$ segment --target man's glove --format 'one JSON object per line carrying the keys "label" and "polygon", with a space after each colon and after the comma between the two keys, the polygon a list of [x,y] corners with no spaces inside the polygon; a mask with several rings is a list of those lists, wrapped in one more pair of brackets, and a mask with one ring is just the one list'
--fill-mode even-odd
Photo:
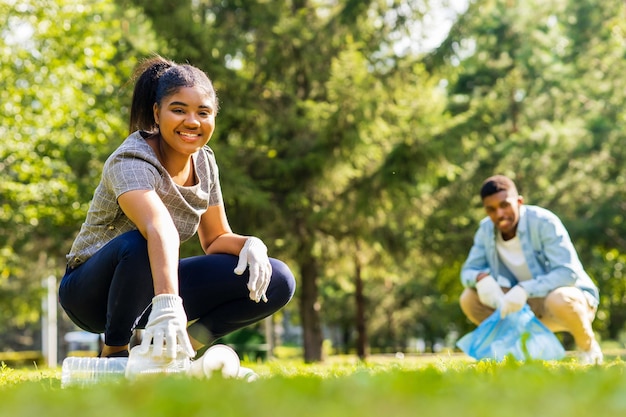
{"label": "man's glove", "polygon": [[479,299],[481,303],[494,309],[496,309],[499,307],[504,294],[500,286],[491,275],[487,275],[476,283],[476,290],[478,294]]}
{"label": "man's glove", "polygon": [[502,319],[503,318],[512,313],[519,311],[526,304],[528,297],[527,291],[519,285],[516,285],[510,290],[505,294],[502,300],[500,314]]}
{"label": "man's glove", "polygon": [[272,268],[267,253],[267,248],[261,240],[255,237],[249,237],[246,241],[239,255],[239,260],[234,272],[238,275],[242,275],[248,265],[249,271],[249,280],[247,286],[249,290],[249,296],[252,301],[259,302],[262,298],[263,302],[267,302],[266,292],[269,285],[272,273]]}
{"label": "man's glove", "polygon": [[196,355],[191,344],[186,330],[187,322],[187,317],[182,304],[182,298],[174,294],[161,294],[156,296],[152,300],[152,309],[147,322],[139,352],[145,354],[149,352],[151,343],[152,343],[152,356],[158,357],[163,356],[173,359],[177,357],[177,350],[180,348],[187,356],[192,357]]}

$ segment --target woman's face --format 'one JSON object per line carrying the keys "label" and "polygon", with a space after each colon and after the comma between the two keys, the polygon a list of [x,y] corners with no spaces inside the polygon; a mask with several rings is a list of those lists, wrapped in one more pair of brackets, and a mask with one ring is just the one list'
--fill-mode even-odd
{"label": "woman's face", "polygon": [[512,191],[504,190],[488,196],[483,199],[483,205],[487,214],[495,226],[502,234],[503,240],[508,240],[512,238],[516,235],[516,231],[520,215],[520,208],[523,203],[523,197]]}
{"label": "woman's face", "polygon": [[211,137],[215,128],[215,119],[217,111],[215,103],[212,97],[205,89],[198,87],[182,87],[175,93],[162,99],[160,104],[154,104],[154,118],[159,127],[160,134],[164,142],[166,152],[173,152],[186,155],[191,155],[207,144]]}

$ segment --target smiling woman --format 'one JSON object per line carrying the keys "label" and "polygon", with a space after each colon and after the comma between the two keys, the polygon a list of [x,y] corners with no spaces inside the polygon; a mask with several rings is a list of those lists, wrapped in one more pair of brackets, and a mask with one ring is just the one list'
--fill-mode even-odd
{"label": "smiling woman", "polygon": [[[110,357],[129,356],[131,334],[136,329],[145,328],[138,352],[168,359],[181,356],[194,357],[197,351],[209,346],[219,337],[263,319],[283,307],[293,297],[295,282],[292,273],[283,262],[268,257],[266,246],[259,238],[232,233],[225,213],[215,156],[207,145],[214,131],[218,102],[211,81],[203,71],[190,65],[180,65],[157,56],[144,62],[137,70],[130,117],[131,134],[107,160],[86,219],[67,257],[68,267],[59,290],[61,304],[71,319],[84,330],[104,334],[105,342],[101,355]],[[206,256],[178,259],[180,243],[197,233]]]}
{"label": "smiling woman", "polygon": [[202,89],[183,87],[179,91],[163,100],[163,103],[154,103],[154,119],[158,128],[158,132],[145,139],[157,154],[160,161],[178,185],[189,186],[194,185],[197,180],[193,172],[191,155],[198,151],[208,143],[215,128],[216,104],[214,98]]}

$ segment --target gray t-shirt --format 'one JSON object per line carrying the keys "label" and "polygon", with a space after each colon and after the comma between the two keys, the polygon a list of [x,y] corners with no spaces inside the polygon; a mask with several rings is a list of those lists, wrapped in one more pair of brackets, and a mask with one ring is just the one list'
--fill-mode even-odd
{"label": "gray t-shirt", "polygon": [[67,257],[69,267],[75,267],[86,261],[104,245],[119,235],[138,228],[125,215],[117,202],[118,197],[123,193],[134,190],[155,190],[168,209],[178,231],[181,242],[190,239],[197,231],[201,216],[209,206],[216,206],[223,203],[217,165],[212,150],[207,146],[192,155],[197,184],[189,187],[180,186],[173,182],[172,178],[159,161],[153,150],[139,132],[133,132],[110,156],[104,164],[101,181],[95,191],[88,213]]}

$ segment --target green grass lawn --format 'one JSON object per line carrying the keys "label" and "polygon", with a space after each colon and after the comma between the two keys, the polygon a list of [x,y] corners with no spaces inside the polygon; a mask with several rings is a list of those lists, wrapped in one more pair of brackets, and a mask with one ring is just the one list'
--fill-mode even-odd
{"label": "green grass lawn", "polygon": [[558,362],[474,362],[461,354],[415,357],[374,357],[366,363],[360,363],[352,357],[332,357],[321,364],[306,365],[296,360],[278,360],[257,364],[243,363],[260,374],[260,379],[251,383],[214,376],[205,380],[176,377],[163,377],[131,383],[125,380],[86,388],[60,388],[60,370],[0,368],[0,410],[3,416],[76,417],[80,416],[99,417],[221,416],[232,417],[320,416],[324,417],[351,416],[399,417],[406,416],[494,417],[541,416],[593,417],[626,416],[626,364],[619,355],[608,355],[604,365],[592,367],[581,367],[570,357]]}

